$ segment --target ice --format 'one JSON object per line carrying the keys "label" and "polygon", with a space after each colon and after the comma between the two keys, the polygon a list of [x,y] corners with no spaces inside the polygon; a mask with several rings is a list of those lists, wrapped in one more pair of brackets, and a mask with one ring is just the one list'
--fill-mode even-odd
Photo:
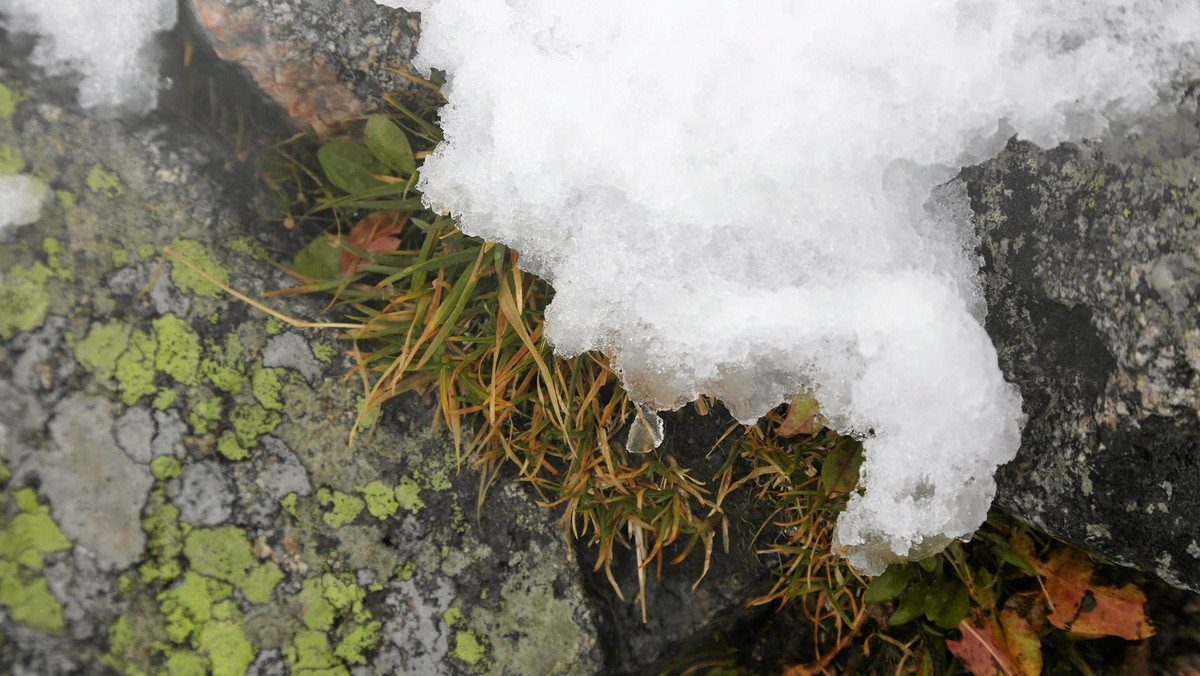
{"label": "ice", "polygon": [[950,182],[959,167],[993,155],[1013,133],[1046,146],[1103,133],[1111,123],[1153,114],[1170,86],[1196,72],[1200,15],[1198,3],[1136,0],[831,2],[678,0],[553,3],[545,0],[413,0],[398,3],[423,13],[418,67],[445,70],[444,142],[424,164],[420,185],[431,207],[453,211],[465,231],[517,248],[523,267],[551,281],[556,291],[545,334],[564,357],[595,349],[610,356],[632,398],[657,410],[674,409],[702,394],[718,396],[741,421],[752,422],[796,392],[812,391],[835,429],[865,440],[861,487],[838,522],[836,540],[855,568],[873,575],[900,557],[929,555],[980,526],[994,493],[993,470],[1015,455],[1022,422],[1019,394],[1003,378],[985,330],[971,215],[963,186]]}
{"label": "ice", "polygon": [[170,30],[177,21],[177,0],[0,0],[0,28],[39,36],[32,57],[34,62],[52,74],[81,75],[78,95],[81,106],[112,112],[146,113],[157,105],[159,79],[154,40],[158,32]]}
{"label": "ice", "polygon": [[15,175],[13,176],[0,176],[0,236],[7,228],[27,225],[36,221],[40,214],[41,204],[49,191],[43,183],[31,175]]}

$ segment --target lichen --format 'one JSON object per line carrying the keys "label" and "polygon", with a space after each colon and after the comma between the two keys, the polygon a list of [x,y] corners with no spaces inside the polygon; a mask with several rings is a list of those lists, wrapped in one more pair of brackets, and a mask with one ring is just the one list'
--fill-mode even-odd
{"label": "lichen", "polygon": [[240,461],[250,457],[250,452],[241,446],[238,441],[237,436],[232,431],[226,430],[221,435],[217,443],[217,450],[226,458],[232,461]]}
{"label": "lichen", "polygon": [[167,314],[152,321],[156,345],[155,364],[156,369],[165,373],[184,385],[194,386],[199,382],[197,374],[199,369],[201,348],[199,338],[184,321],[171,314]]}
{"label": "lichen", "polygon": [[296,493],[292,492],[282,498],[280,502],[281,507],[294,518],[298,520],[299,516],[296,508],[298,497]]}
{"label": "lichen", "polygon": [[365,612],[361,618],[356,618],[355,624],[348,630],[344,632],[342,638],[334,652],[335,655],[347,663],[361,665],[366,664],[365,652],[375,649],[379,641],[381,622],[369,619],[371,615]]}
{"label": "lichen", "polygon": [[[76,208],[77,204],[75,197],[70,191],[60,189],[55,191],[56,196],[60,205],[63,209],[68,211]],[[114,264],[116,259],[114,258]]]}
{"label": "lichen", "polygon": [[254,556],[245,531],[235,525],[209,529],[195,529],[186,538],[183,551],[190,563],[193,571],[233,585],[239,589],[245,597],[253,603],[263,603],[268,600],[275,587],[283,579],[283,574],[276,564],[270,561],[260,566]]}
{"label": "lichen", "polygon": [[24,171],[25,165],[25,160],[24,155],[20,148],[8,145],[0,144],[0,176],[8,176],[20,174]]}
{"label": "lichen", "polygon": [[121,400],[131,406],[144,396],[157,393],[157,388],[154,383],[155,375],[155,354],[156,348],[154,340],[150,335],[140,330],[135,329],[130,336],[128,347],[118,358],[114,375],[122,390]]}
{"label": "lichen", "polygon": [[234,428],[239,443],[244,447],[253,446],[260,435],[272,432],[279,424],[281,420],[276,412],[267,410],[257,405],[242,404],[234,408],[230,416],[230,421]]}
{"label": "lichen", "polygon": [[128,264],[129,260],[128,252],[124,248],[118,247],[114,247],[110,252],[110,256],[114,268],[124,267]]}
{"label": "lichen", "polygon": [[416,481],[409,477],[404,477],[394,491],[399,506],[412,513],[416,514],[426,506],[424,502],[420,497],[420,488]]}
{"label": "lichen", "polygon": [[45,563],[45,555],[72,548],[71,542],[62,532],[49,514],[49,508],[40,504],[33,489],[25,488],[16,492],[12,497],[20,510],[0,531],[0,603],[14,621],[44,633],[60,634],[64,627],[61,604],[52,594],[42,573]]}
{"label": "lichen", "polygon": [[111,198],[124,193],[124,187],[118,175],[105,169],[101,163],[96,163],[91,169],[85,179],[85,183],[94,194],[101,194]]}
{"label": "lichen", "polygon": [[252,391],[255,398],[263,407],[269,410],[280,411],[284,408],[280,398],[281,389],[280,378],[281,369],[262,367],[256,367],[253,372],[252,379]]}
{"label": "lichen", "polygon": [[230,333],[226,336],[224,344],[210,343],[207,356],[201,360],[200,368],[202,377],[215,387],[228,393],[233,394],[240,392],[246,380],[243,358],[244,348],[237,333]]}
{"label": "lichen", "polygon": [[453,657],[467,664],[479,673],[485,672],[492,666],[489,657],[490,647],[486,639],[479,636],[470,630],[457,630],[455,633],[454,648],[451,653]]}
{"label": "lichen", "polygon": [[393,516],[397,513],[400,505],[396,498],[394,489],[377,480],[356,488],[365,499],[368,512],[377,519],[383,520]]}
{"label": "lichen", "polygon": [[65,248],[59,240],[51,237],[45,237],[42,243],[43,249],[47,256],[47,264],[56,278],[66,281],[74,281],[74,273],[63,261],[61,257],[65,250]]}
{"label": "lichen", "polygon": [[18,104],[25,99],[25,95],[20,91],[0,83],[0,118],[6,123],[11,124],[14,113]]}
{"label": "lichen", "polygon": [[268,561],[263,564],[251,570],[244,578],[239,588],[245,598],[253,604],[262,604],[268,601],[275,588],[284,577],[284,573],[274,561]]}
{"label": "lichen", "polygon": [[319,360],[326,363],[330,362],[336,353],[336,349],[332,346],[324,342],[316,341],[311,344],[311,348],[314,356]]}
{"label": "lichen", "polygon": [[220,420],[222,409],[222,398],[218,396],[213,396],[202,400],[192,405],[189,415],[189,423],[197,436],[207,434],[213,422]]}
{"label": "lichen", "polygon": [[325,523],[332,528],[338,528],[355,519],[365,506],[365,501],[355,496],[331,490],[327,488],[321,488],[317,494],[317,503],[328,510],[322,516]]}
{"label": "lichen", "polygon": [[316,676],[348,676],[349,672],[329,648],[328,638],[324,632],[315,630],[297,631],[292,644],[284,652],[288,664],[293,674],[304,674]]}
{"label": "lichen", "polygon": [[152,402],[152,406],[157,410],[166,410],[171,407],[177,397],[176,391],[171,389],[166,389],[158,392]]}
{"label": "lichen", "polygon": [[167,480],[181,476],[182,470],[180,463],[176,458],[169,456],[160,456],[152,460],[150,464],[150,470],[153,476],[160,480]]}
{"label": "lichen", "polygon": [[40,263],[36,263],[31,266],[18,268],[5,272],[0,283],[0,338],[9,339],[19,330],[30,330],[39,326],[44,322],[51,298],[45,288],[46,282],[52,275],[51,270]]}
{"label": "lichen", "polygon": [[[179,558],[183,553],[185,538],[188,534],[190,526],[180,523],[180,510],[167,500],[164,488],[160,485],[152,491],[146,507],[146,515],[142,521],[142,527],[147,536],[146,560],[139,569],[142,582],[151,583],[157,580],[168,581],[176,578],[184,571]],[[160,481],[169,473],[169,468],[160,463],[159,470],[165,474]]]}
{"label": "lichen", "polygon": [[74,345],[75,358],[80,364],[94,372],[99,378],[108,379],[113,375],[118,359],[128,346],[131,330],[126,323],[113,321],[113,322],[93,324],[85,338]]}
{"label": "lichen", "polygon": [[[209,276],[223,284],[229,284],[229,274],[213,261],[210,251],[202,243],[188,239],[176,239],[171,246],[176,253],[203,271]],[[176,261],[172,263],[171,274],[172,282],[181,289],[200,295],[215,297],[221,293],[220,287],[209,281],[190,267]]]}

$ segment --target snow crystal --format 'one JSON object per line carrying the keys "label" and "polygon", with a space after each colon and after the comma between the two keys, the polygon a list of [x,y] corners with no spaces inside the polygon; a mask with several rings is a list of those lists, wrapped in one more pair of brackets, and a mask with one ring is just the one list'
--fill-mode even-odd
{"label": "snow crystal", "polygon": [[43,182],[30,175],[16,175],[14,176],[0,176],[0,234],[8,227],[28,225],[36,221],[40,214],[41,204],[49,192]]}
{"label": "snow crystal", "polygon": [[177,19],[177,0],[4,0],[0,5],[0,28],[40,36],[31,58],[53,75],[76,73],[82,77],[79,87],[79,102],[86,108],[144,113],[156,107],[159,84],[154,39],[159,32],[172,29]]}
{"label": "snow crystal", "polygon": [[423,13],[418,67],[445,70],[444,142],[424,164],[420,186],[431,206],[457,214],[463,230],[516,248],[524,267],[552,282],[557,296],[548,312],[547,336],[564,357],[595,349],[610,356],[632,398],[659,410],[678,408],[703,393],[719,397],[739,419],[750,423],[797,392],[812,391],[833,427],[864,438],[863,487],[838,521],[836,539],[857,569],[874,575],[900,557],[928,555],[979,527],[994,494],[993,470],[1013,456],[1020,442],[1020,394],[1003,378],[985,330],[972,223],[964,187],[949,182],[959,167],[994,154],[1014,132],[1044,146],[1104,133],[1113,120],[1133,120],[1160,105],[1160,94],[1197,59],[1200,11],[1194,1],[1105,0],[1020,1],[948,0],[728,3],[715,0],[552,2],[538,0],[387,0]]}

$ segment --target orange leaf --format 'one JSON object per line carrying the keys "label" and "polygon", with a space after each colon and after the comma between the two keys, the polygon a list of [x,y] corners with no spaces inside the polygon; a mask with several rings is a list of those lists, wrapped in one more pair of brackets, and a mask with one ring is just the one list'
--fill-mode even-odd
{"label": "orange leaf", "polygon": [[[383,252],[396,251],[400,246],[400,240],[393,236],[401,231],[409,216],[407,211],[389,211],[370,214],[353,226],[346,237],[346,244],[370,252]],[[358,271],[361,265],[366,259],[348,251],[342,251],[341,267],[343,273]]]}
{"label": "orange leaf", "polygon": [[1131,583],[1119,587],[1098,583],[1095,579],[1095,569],[1087,555],[1076,549],[1063,547],[1054,552],[1047,561],[1031,560],[1034,566],[1045,579],[1045,592],[1052,609],[1048,619],[1053,625],[1082,638],[1117,636],[1131,641],[1146,638],[1156,633],[1146,614],[1146,598],[1143,592]]}
{"label": "orange leaf", "polygon": [[994,618],[977,609],[957,626],[962,635],[961,640],[947,640],[946,644],[949,650],[962,661],[967,670],[975,676],[1018,676],[1029,672],[1022,672],[1010,654],[1007,642],[1003,630]]}
{"label": "orange leaf", "polygon": [[1040,639],[1037,634],[1036,620],[1032,621],[1015,606],[1007,601],[999,616],[999,624],[1004,633],[1008,654],[1012,657],[1019,674],[1023,676],[1036,676],[1042,672],[1043,662]]}
{"label": "orange leaf", "polygon": [[810,435],[820,431],[825,425],[825,420],[820,414],[818,402],[811,396],[802,395],[794,397],[783,420],[776,429],[776,434],[781,437],[787,437],[801,434]]}

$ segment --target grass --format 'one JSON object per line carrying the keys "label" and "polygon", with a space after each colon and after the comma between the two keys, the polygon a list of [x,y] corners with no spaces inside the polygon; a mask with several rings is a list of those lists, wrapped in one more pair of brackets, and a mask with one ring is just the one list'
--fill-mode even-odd
{"label": "grass", "polygon": [[[1038,594],[1042,579],[1030,563],[1030,553],[1061,547],[996,513],[970,544],[952,544],[944,553],[867,582],[831,551],[832,527],[856,481],[862,446],[821,427],[815,403],[802,397],[752,426],[730,424],[710,452],[721,461],[706,473],[666,452],[633,453],[625,448],[632,427],[646,423],[639,409],[626,396],[606,358],[597,352],[562,360],[544,340],[544,311],[554,292],[546,283],[518,269],[518,252],[462,234],[448,216],[426,212],[415,189],[416,171],[408,170],[440,141],[439,131],[426,117],[394,103],[395,115],[367,120],[365,144],[345,139],[321,146],[297,137],[279,145],[262,175],[278,199],[284,227],[318,225],[321,231],[288,268],[299,285],[269,294],[320,293],[343,320],[336,323],[296,321],[227,288],[241,299],[296,326],[337,329],[356,365],[349,374],[364,387],[358,427],[367,428],[390,399],[413,392],[432,400],[436,422],[452,435],[460,463],[480,470],[479,509],[489,488],[507,471],[532,487],[544,507],[561,509],[563,534],[587,542],[618,596],[626,598],[611,570],[619,547],[632,549],[637,562],[638,602],[644,620],[650,612],[644,592],[650,576],[691,556],[702,557],[703,570],[729,546],[730,506],[737,499],[755,504],[768,517],[759,525],[760,559],[775,562],[775,585],[751,604],[796,607],[812,629],[805,663],[788,666],[788,675],[835,673],[866,655],[869,670],[884,673],[952,673],[960,669],[947,649],[962,618],[977,610],[995,614],[1010,599]],[[1048,664],[1087,668],[1074,640],[1051,627],[1039,634]],[[679,673],[741,673],[736,648],[696,656]],[[717,415],[718,403],[702,397],[691,405],[698,416]],[[901,576],[905,584],[887,588],[880,580]],[[1022,537],[1033,549],[1021,552],[1012,544]],[[191,265],[169,249],[166,256]]]}

